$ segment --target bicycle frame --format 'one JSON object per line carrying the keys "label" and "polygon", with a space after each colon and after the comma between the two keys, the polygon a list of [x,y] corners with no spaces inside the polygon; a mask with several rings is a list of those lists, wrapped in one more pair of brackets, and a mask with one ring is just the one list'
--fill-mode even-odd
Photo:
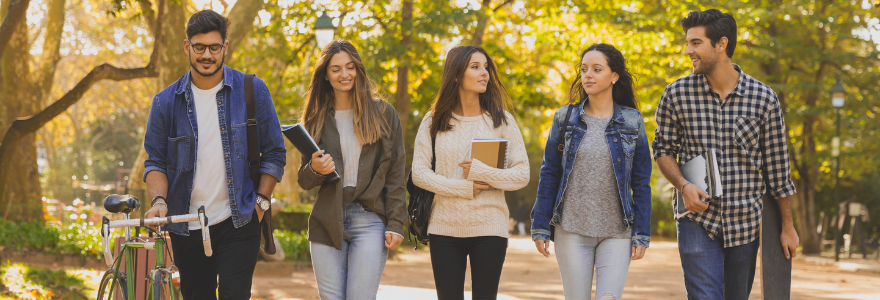
{"label": "bicycle frame", "polygon": [[[123,243],[120,250],[121,255],[119,255],[111,268],[114,278],[125,278],[126,286],[124,287],[129,295],[135,295],[136,291],[136,281],[127,279],[137,278],[134,272],[135,256],[135,251],[139,248],[155,251],[156,255],[156,262],[148,277],[148,282],[152,283],[156,274],[158,272],[167,273],[169,281],[172,271],[166,267],[164,258],[165,250],[165,244],[161,237],[152,242],[134,242],[130,240]],[[147,299],[156,299],[158,295],[153,295],[152,284],[145,286],[147,292]],[[124,255],[125,259],[125,267],[123,271],[116,267],[118,262]],[[170,291],[171,299],[176,299],[173,287]]]}
{"label": "bicycle frame", "polygon": [[[101,229],[104,259],[109,268],[105,274],[112,274],[117,284],[125,283],[124,287],[120,286],[128,297],[135,297],[137,283],[130,279],[135,279],[135,251],[140,248],[150,251],[155,251],[156,255],[155,265],[149,274],[147,290],[147,300],[161,298],[161,295],[155,295],[155,291],[162,292],[160,288],[154,288],[156,279],[170,283],[172,269],[165,267],[165,239],[161,235],[153,241],[136,241],[140,238],[131,238],[132,233],[128,227],[140,227],[192,221],[198,221],[202,231],[202,240],[206,256],[212,256],[210,236],[207,220],[203,206],[198,209],[198,214],[150,218],[146,219],[130,219],[128,213],[123,213],[125,219],[111,222],[106,216],[102,218]],[[124,228],[124,241],[121,245],[118,256],[114,258],[110,244],[110,228]],[[125,257],[125,265],[124,270],[119,269],[118,264],[121,257]],[[174,288],[169,288],[171,299],[175,298]],[[108,296],[113,297],[114,288],[111,283],[111,289]]]}

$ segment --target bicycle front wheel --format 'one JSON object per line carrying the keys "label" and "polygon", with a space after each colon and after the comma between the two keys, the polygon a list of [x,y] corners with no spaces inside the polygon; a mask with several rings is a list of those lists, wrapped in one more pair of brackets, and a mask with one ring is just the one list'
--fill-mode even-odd
{"label": "bicycle front wheel", "polygon": [[125,278],[117,278],[114,274],[113,270],[109,270],[104,273],[97,292],[97,300],[128,300],[126,286],[126,282]]}
{"label": "bicycle front wheel", "polygon": [[152,300],[167,300],[171,299],[170,290],[170,281],[165,283],[164,279],[169,276],[162,272],[155,272],[155,273],[152,279]]}

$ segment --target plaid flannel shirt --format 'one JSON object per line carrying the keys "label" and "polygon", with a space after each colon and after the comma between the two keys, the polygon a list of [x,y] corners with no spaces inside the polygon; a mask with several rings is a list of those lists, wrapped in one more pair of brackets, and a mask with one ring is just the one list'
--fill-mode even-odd
{"label": "plaid flannel shirt", "polygon": [[[724,99],[713,91],[705,75],[694,74],[678,79],[667,87],[663,94],[656,112],[657,128],[652,146],[655,160],[663,156],[673,157],[681,165],[710,149],[715,149],[718,159],[723,191],[723,195],[718,199],[709,200],[709,208],[698,214],[688,212],[683,216],[702,226],[713,239],[720,234],[724,239],[724,247],[731,247],[750,243],[758,237],[763,207],[762,197],[767,191],[776,199],[789,196],[796,192],[790,177],[790,166],[785,134],[786,130],[779,102],[774,92],[767,86],[743,72],[739,66],[733,65],[740,75],[735,89]],[[767,178],[768,188],[762,175],[762,169]]]}

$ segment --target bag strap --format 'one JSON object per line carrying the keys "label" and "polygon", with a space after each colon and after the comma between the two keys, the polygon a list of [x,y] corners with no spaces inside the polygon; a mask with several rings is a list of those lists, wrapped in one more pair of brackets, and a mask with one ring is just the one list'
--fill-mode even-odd
{"label": "bag strap", "polygon": [[569,120],[573,105],[568,105],[563,125],[559,131],[559,135],[558,139],[559,143],[557,147],[557,148],[560,152],[564,151],[564,134],[569,123]]}
{"label": "bag strap", "polygon": [[260,149],[258,141],[257,122],[255,109],[254,92],[253,88],[254,74],[247,74],[244,82],[247,116],[247,121],[248,159],[249,167],[255,191],[259,188],[260,180]]}
{"label": "bag strap", "polygon": [[436,137],[432,135],[432,171],[436,171],[436,151],[435,147]]}

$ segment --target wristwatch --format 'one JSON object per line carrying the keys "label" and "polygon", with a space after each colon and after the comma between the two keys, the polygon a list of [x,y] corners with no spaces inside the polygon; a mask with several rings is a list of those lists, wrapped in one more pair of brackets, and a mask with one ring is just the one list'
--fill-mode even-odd
{"label": "wristwatch", "polygon": [[271,205],[271,201],[266,197],[261,194],[257,193],[256,199],[256,203],[257,203],[259,209],[264,212],[268,210],[270,210],[269,209]]}

